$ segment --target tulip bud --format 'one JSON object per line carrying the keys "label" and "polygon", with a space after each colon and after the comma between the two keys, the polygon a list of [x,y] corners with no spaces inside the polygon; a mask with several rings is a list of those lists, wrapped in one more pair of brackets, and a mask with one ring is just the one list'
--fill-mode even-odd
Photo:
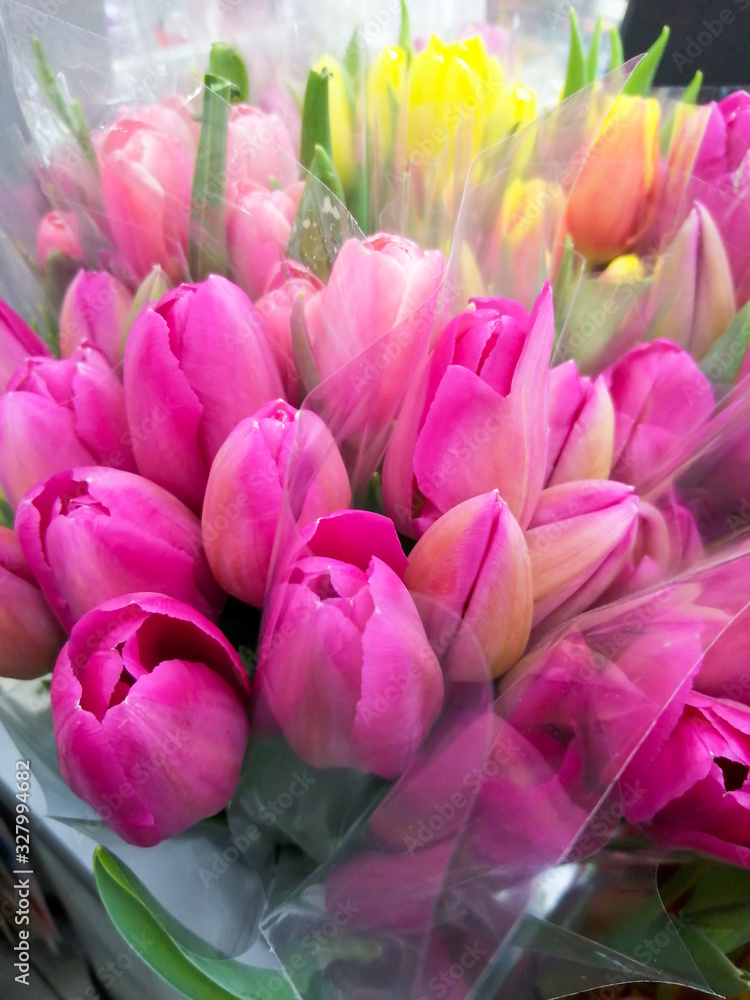
{"label": "tulip bud", "polygon": [[53,211],[46,214],[42,219],[37,230],[37,258],[42,271],[46,269],[48,259],[52,253],[59,253],[74,261],[83,262],[84,254],[78,220],[74,212]]}
{"label": "tulip bud", "polygon": [[444,699],[441,669],[427,639],[416,608],[401,578],[407,565],[392,521],[367,511],[347,511],[325,517],[306,530],[299,556],[292,563],[285,581],[271,591],[267,605],[271,628],[263,636],[256,676],[262,705],[271,711],[296,753],[316,767],[353,767],[393,779],[406,768],[438,716]]}
{"label": "tulip bud", "polygon": [[532,572],[534,595],[533,626],[543,622],[547,629],[590,607],[620,573],[631,552],[637,532],[638,498],[627,485],[606,481],[585,481],[560,484],[543,491],[526,534]]}
{"label": "tulip bud", "polygon": [[29,493],[19,507],[16,517],[16,533],[25,557],[56,615],[67,632],[90,608],[119,595],[144,590],[166,594],[194,607],[202,614],[215,620],[226,598],[211,575],[202,545],[199,520],[175,498],[154,484],[135,475],[117,470],[89,467],[58,473]]}
{"label": "tulip bud", "polygon": [[610,112],[599,134],[588,151],[569,197],[565,215],[565,225],[577,249],[592,262],[608,261],[633,247],[648,228],[653,218],[659,191],[659,106],[656,100],[621,94]]}
{"label": "tulip bud", "polygon": [[715,223],[703,205],[696,201],[688,217],[656,268],[646,307],[652,316],[647,333],[648,339],[663,338],[672,340],[684,348],[700,361],[729,326],[737,311],[731,269],[724,245]]}
{"label": "tulip bud", "polygon": [[227,235],[228,249],[234,278],[254,302],[263,294],[274,271],[284,258],[303,185],[300,181],[286,191],[278,190],[272,192],[255,188],[238,192],[237,200],[228,207]]}
{"label": "tulip bud", "polygon": [[545,285],[530,316],[518,303],[503,299],[476,299],[473,307],[452,320],[441,334],[428,367],[398,417],[385,458],[382,484],[385,508],[403,534],[418,538],[434,520],[464,500],[497,489],[522,528],[526,526],[536,505],[544,480],[548,440],[548,380],[554,330],[551,287]]}
{"label": "tulip bud", "polygon": [[223,809],[236,789],[249,730],[244,704],[249,686],[241,660],[220,630],[187,605],[157,594],[139,593],[116,598],[89,612],[77,623],[54,668],[51,687],[52,715],[61,774],[74,792],[95,809],[100,818],[129,843],[145,847],[155,845]]}
{"label": "tulip bud", "polygon": [[21,679],[33,679],[51,671],[58,653],[64,642],[64,635],[39,588],[25,560],[12,530],[0,525],[0,676]]}
{"label": "tulip bud", "polygon": [[231,433],[217,455],[210,472],[202,514],[202,534],[208,560],[217,580],[225,590],[249,604],[259,607],[263,604],[276,534],[286,499],[295,522],[302,527],[333,511],[348,508],[351,502],[351,491],[345,466],[330,432],[324,422],[311,411],[298,411],[281,399],[263,407],[252,417],[242,421]]}
{"label": "tulip bud", "polygon": [[113,368],[117,368],[122,360],[128,316],[134,299],[127,287],[107,272],[88,272],[81,269],[67,289],[60,313],[60,349],[63,357],[68,357],[85,341],[98,348]]}
{"label": "tulip bud", "polygon": [[522,531],[498,493],[494,491],[466,501],[451,509],[430,526],[411,552],[404,582],[414,597],[432,647],[440,658],[446,675],[453,680],[477,681],[501,675],[519,659],[527,643],[531,626],[533,595],[530,559]]}
{"label": "tulip bud", "polygon": [[51,357],[50,352],[44,343],[24,321],[0,298],[0,393],[5,392],[11,377],[24,360],[30,357]]}
{"label": "tulip bud", "polygon": [[245,104],[234,104],[230,111],[227,138],[227,171],[226,188],[227,202],[237,201],[238,192],[247,185],[255,185],[268,190],[272,184],[285,189],[297,182],[299,170],[294,147],[288,131],[282,119],[275,114],[267,114],[253,106]]}
{"label": "tulip bud", "polygon": [[56,472],[78,465],[103,465],[135,472],[135,464],[125,412],[125,403],[122,385],[102,355],[93,347],[81,346],[68,359],[30,358],[18,370],[8,384],[8,390],[0,399],[0,486],[12,508],[16,507],[26,492]]}
{"label": "tulip bud", "polygon": [[[181,285],[141,312],[128,335],[124,364],[126,406],[139,473],[169,490],[195,511],[200,511],[211,462],[233,428],[244,418],[252,415],[262,404],[282,396],[283,389],[276,362],[259,314],[243,291],[221,276],[213,275],[200,284]],[[137,433],[153,424],[155,419],[159,422],[158,433]]]}
{"label": "tulip bud", "polygon": [[614,409],[605,382],[601,376],[592,383],[589,378],[579,376],[575,362],[568,361],[552,369],[550,373],[550,430],[547,460],[546,485],[551,486],[575,480],[607,479],[610,474],[614,444]]}
{"label": "tulip bud", "polygon": [[658,340],[635,347],[603,373],[615,410],[615,441],[612,468],[612,477],[640,488],[645,484],[673,472],[692,451],[689,435],[695,435],[707,422],[713,410],[714,402],[711,384],[688,353],[669,341]]}

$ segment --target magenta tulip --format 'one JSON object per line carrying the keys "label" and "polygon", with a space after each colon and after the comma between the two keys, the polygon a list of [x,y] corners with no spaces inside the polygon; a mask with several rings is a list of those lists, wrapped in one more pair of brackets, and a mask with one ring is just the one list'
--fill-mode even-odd
{"label": "magenta tulip", "polygon": [[102,602],[126,593],[149,589],[189,604],[214,621],[226,598],[211,575],[203,548],[199,520],[173,496],[154,484],[128,472],[90,466],[56,474],[28,494],[19,507],[16,517],[16,533],[24,554],[47,599],[67,632],[86,612]]}
{"label": "magenta tulip", "polygon": [[[141,474],[169,490],[195,511],[200,511],[211,462],[233,428],[265,403],[283,396],[283,389],[277,365],[260,316],[243,291],[222,277],[212,275],[205,282],[180,286],[141,312],[128,335],[124,363],[124,379],[127,411],[138,468]],[[153,421],[156,408],[161,408],[162,416],[157,433],[138,433]]]}
{"label": "magenta tulip", "polygon": [[482,299],[447,325],[434,349],[429,370],[405,406],[397,422],[386,455],[383,474],[384,507],[402,533],[418,538],[434,520],[465,499],[497,489],[522,528],[528,525],[544,483],[548,443],[548,381],[554,329],[551,287],[544,285],[530,317],[519,304],[503,299]]}
{"label": "magenta tulip", "polygon": [[710,417],[714,404],[711,383],[688,353],[669,341],[658,340],[635,347],[603,373],[615,408],[615,440],[612,477],[640,488],[674,471],[692,452],[698,435]]}
{"label": "magenta tulip", "polygon": [[37,259],[42,270],[46,269],[48,259],[52,253],[57,253],[69,258],[74,261],[82,262],[84,258],[84,252],[81,240],[79,222],[74,212],[53,211],[46,214],[39,223],[36,242]]}
{"label": "magenta tulip", "polygon": [[331,434],[324,422],[311,411],[298,411],[281,399],[263,406],[253,417],[244,420],[233,430],[221,448],[211,468],[202,513],[202,532],[208,560],[216,579],[225,590],[249,604],[261,607],[264,600],[277,529],[286,502],[295,522],[302,527],[329,513],[349,507],[351,492],[347,471]]}
{"label": "magenta tulip", "polygon": [[259,713],[270,710],[295,752],[314,766],[357,768],[394,779],[408,764],[438,716],[443,700],[443,682],[440,665],[430,646],[416,608],[402,580],[407,565],[392,521],[366,511],[348,511],[322,518],[304,533],[305,545],[291,565],[283,583],[271,591],[267,605],[268,625],[261,644],[256,679],[260,689]]}
{"label": "magenta tulip", "polygon": [[102,355],[93,347],[81,346],[67,359],[29,358],[18,370],[8,383],[8,390],[0,399],[0,486],[13,509],[27,491],[53,474],[77,465],[100,465],[135,471],[135,462],[126,418],[124,395],[122,385]]}
{"label": "magenta tulip", "polygon": [[571,360],[552,368],[550,374],[550,403],[549,422],[550,428],[545,485],[552,486],[569,481],[591,479],[607,479],[610,475],[614,442],[614,408],[602,376],[593,381],[579,375],[575,361]]}
{"label": "magenta tulip", "polygon": [[85,341],[99,349],[113,368],[117,368],[122,361],[129,314],[133,303],[133,295],[123,283],[107,272],[89,272],[81,270],[68,287],[61,307],[59,336],[61,355],[66,358]]}
{"label": "magenta tulip", "polygon": [[227,234],[228,251],[234,278],[254,302],[263,294],[275,269],[284,258],[302,187],[300,181],[287,190],[276,190],[272,192],[258,188],[243,189],[237,192],[237,200],[228,207]]}
{"label": "magenta tulip", "polygon": [[282,119],[274,113],[267,114],[252,105],[238,104],[232,107],[229,118],[227,144],[227,171],[226,194],[229,202],[237,201],[238,192],[248,185],[254,185],[267,189],[273,186],[283,189],[290,187],[299,179],[299,169],[292,140]]}
{"label": "magenta tulip", "polygon": [[428,637],[447,675],[454,680],[483,680],[501,675],[519,659],[528,641],[531,625],[533,598],[531,566],[527,547],[519,525],[497,492],[493,491],[457,505],[430,526],[411,552],[404,580],[417,605]]}
{"label": "magenta tulip", "polygon": [[51,357],[50,352],[44,343],[24,321],[0,298],[0,393],[4,392],[11,377],[24,360],[30,357]]}
{"label": "magenta tulip", "polygon": [[150,847],[223,809],[236,788],[249,730],[245,707],[249,685],[241,661],[223,634],[190,606],[158,594],[138,593],[114,599],[90,611],[77,623],[54,668],[51,689],[52,714],[61,774],[74,792],[95,809],[100,818],[129,843]]}
{"label": "magenta tulip", "polygon": [[0,525],[0,676],[21,679],[30,679],[41,676],[50,671],[64,642],[64,635],[25,560],[13,531]]}

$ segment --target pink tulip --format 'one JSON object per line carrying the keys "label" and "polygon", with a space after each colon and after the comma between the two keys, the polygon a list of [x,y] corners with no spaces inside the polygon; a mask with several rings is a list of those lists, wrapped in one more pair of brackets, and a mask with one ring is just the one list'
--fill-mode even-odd
{"label": "pink tulip", "polygon": [[299,169],[291,137],[281,118],[274,114],[267,114],[252,105],[238,104],[232,107],[229,120],[227,144],[227,172],[226,195],[229,202],[237,201],[238,192],[249,183],[269,190],[272,185],[284,189],[297,182]]}
{"label": "pink tulip", "polygon": [[526,537],[531,563],[534,593],[533,626],[543,622],[546,629],[590,607],[619,575],[628,560],[637,532],[638,498],[629,487],[621,483],[605,481],[581,481],[554,486],[543,491],[526,533]]}
{"label": "pink tulip", "polygon": [[481,680],[501,675],[519,659],[529,638],[533,601],[531,566],[522,530],[496,491],[459,503],[431,525],[411,552],[404,580],[417,605],[428,637],[447,675],[454,680]]}
{"label": "pink tulip", "polygon": [[261,315],[275,354],[283,380],[286,398],[297,407],[302,400],[304,393],[297,373],[292,340],[291,321],[292,311],[298,299],[308,300],[323,287],[321,281],[304,267],[291,260],[285,260],[271,274],[265,294],[256,302],[256,308]]}
{"label": "pink tulip", "polygon": [[413,602],[401,580],[407,564],[393,525],[387,518],[366,511],[349,511],[322,518],[304,532],[304,547],[290,566],[284,582],[272,590],[267,605],[268,624],[262,640],[256,677],[260,690],[260,713],[269,708],[295,752],[314,766],[359,768],[392,779],[406,767],[438,716],[443,700],[443,681],[438,660],[431,649]]}
{"label": "pink tulip", "polygon": [[90,609],[111,598],[144,589],[167,595],[195,607],[201,614],[215,620],[225,598],[210,572],[202,545],[199,520],[175,498],[156,485],[133,474],[112,469],[89,467],[58,473],[29,493],[19,507],[16,517],[16,532],[21,548],[41,588],[67,632]]}
{"label": "pink tulip", "polygon": [[42,270],[46,269],[48,259],[51,254],[56,252],[65,256],[74,261],[82,262],[84,258],[84,253],[77,216],[72,212],[53,211],[46,214],[39,223],[36,242],[37,259]]}
{"label": "pink tulip", "polygon": [[284,258],[302,187],[301,181],[285,191],[277,190],[272,192],[256,187],[239,189],[235,201],[228,207],[227,238],[229,256],[235,279],[253,301],[258,299],[264,292],[274,270]]}
{"label": "pink tulip", "polygon": [[30,357],[51,357],[50,352],[44,343],[24,321],[0,298],[0,393],[5,392],[11,377],[24,360]]}
{"label": "pink tulip", "polygon": [[195,149],[188,125],[182,113],[169,106],[157,106],[156,110],[138,109],[132,118],[121,116],[107,132],[97,148],[104,209],[117,248],[138,281],[143,280],[154,264],[160,264],[172,280],[180,280],[186,273],[187,243]]}
{"label": "pink tulip", "polygon": [[351,491],[346,468],[330,432],[322,420],[311,411],[298,411],[281,399],[261,407],[255,415],[240,422],[223,444],[211,468],[202,513],[202,532],[208,560],[215,577],[225,590],[249,604],[259,607],[263,604],[276,534],[286,499],[295,522],[302,527],[329,513],[349,507]]}
{"label": "pink tulip", "polygon": [[0,676],[21,679],[32,679],[50,672],[64,640],[64,636],[36,582],[24,558],[13,531],[0,525]]}
{"label": "pink tulip", "polygon": [[294,151],[300,148],[301,132],[301,117],[299,109],[289,88],[285,86],[271,86],[264,89],[260,94],[259,103],[261,110],[268,115],[273,114],[281,121],[287,130],[292,141],[292,147]]}
{"label": "pink tulip", "polygon": [[122,360],[129,313],[133,303],[133,296],[124,284],[107,272],[88,272],[81,269],[68,287],[61,307],[59,337],[62,357],[69,357],[85,340],[98,348],[113,368],[117,368]]}
{"label": "pink tulip", "polygon": [[7,391],[0,399],[0,485],[11,507],[15,508],[25,493],[54,473],[79,465],[103,465],[135,472],[135,462],[126,418],[123,387],[103,356],[93,347],[81,346],[67,359],[31,358],[24,362],[9,382]]}
{"label": "pink tulip", "polygon": [[190,606],[159,594],[136,593],[114,599],[90,611],[77,623],[54,668],[51,689],[52,714],[61,774],[74,792],[128,843],[151,847],[225,808],[237,785],[249,728],[244,706],[249,686],[241,661],[223,634]]}
{"label": "pink tulip", "polygon": [[[260,316],[243,291],[222,277],[212,275],[203,283],[180,286],[140,312],[128,335],[124,363],[124,379],[127,411],[139,473],[168,489],[195,511],[200,511],[211,462],[234,427],[264,404],[283,395],[280,375]],[[158,433],[138,433],[153,422],[155,412],[161,408]]]}
{"label": "pink tulip", "polygon": [[615,408],[615,440],[612,477],[640,488],[674,471],[691,453],[691,442],[708,421],[714,406],[711,384],[688,353],[669,341],[658,340],[635,347],[603,373]]}
{"label": "pink tulip", "polygon": [[434,520],[463,500],[497,489],[522,528],[528,524],[543,486],[548,444],[548,383],[554,328],[551,287],[546,283],[530,317],[520,305],[505,299],[476,299],[474,307],[454,319],[443,332],[433,352],[429,370],[407,402],[397,422],[385,458],[383,482],[384,507],[402,533],[418,538]]}
{"label": "pink tulip", "polygon": [[550,370],[550,407],[549,422],[550,428],[545,485],[551,486],[570,481],[588,479],[607,479],[610,473],[614,443],[615,410],[602,376],[593,381],[579,375],[575,361],[570,360]]}
{"label": "pink tulip", "polygon": [[624,813],[629,822],[645,824],[649,834],[661,844],[704,852],[747,867],[750,856],[750,810],[748,806],[747,781],[750,762],[750,709],[735,702],[711,697],[692,691],[676,724],[673,719],[657,725],[657,733],[639,751],[625,772],[624,780],[637,783],[645,791]]}

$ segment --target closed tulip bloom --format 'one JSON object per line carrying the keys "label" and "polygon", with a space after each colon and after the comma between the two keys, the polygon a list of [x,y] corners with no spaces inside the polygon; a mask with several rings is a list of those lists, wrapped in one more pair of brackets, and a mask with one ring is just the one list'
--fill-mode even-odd
{"label": "closed tulip bloom", "polygon": [[531,561],[534,596],[533,626],[542,622],[548,628],[590,607],[621,572],[634,545],[638,524],[638,499],[630,487],[620,483],[605,481],[584,481],[557,485],[543,491],[525,536]]}
{"label": "closed tulip bloom", "polygon": [[263,294],[274,271],[284,258],[302,187],[301,182],[286,190],[269,191],[259,188],[246,189],[238,193],[237,200],[228,207],[227,236],[228,250],[234,278],[254,302]]}
{"label": "closed tulip bloom", "polygon": [[74,212],[53,211],[44,215],[38,226],[36,243],[37,259],[41,268],[45,270],[49,256],[53,253],[64,255],[72,260],[82,262],[84,258],[84,254],[77,217]]}
{"label": "closed tulip bloom", "polygon": [[137,593],[111,600],[90,611],[77,623],[54,668],[51,687],[52,715],[61,774],[74,792],[95,809],[100,818],[129,843],[147,848],[222,810],[236,789],[249,730],[245,707],[249,684],[240,659],[220,630],[190,606],[159,594]]}
{"label": "closed tulip bloom", "polygon": [[529,638],[533,601],[531,566],[527,547],[520,527],[496,490],[457,505],[430,526],[410,554],[404,581],[415,600],[432,647],[440,658],[446,675],[455,680],[481,680],[501,675],[519,659]]}
{"label": "closed tulip bloom", "polygon": [[691,453],[690,441],[708,421],[714,406],[711,383],[688,353],[670,341],[658,340],[635,347],[604,372],[604,376],[615,410],[615,442],[611,477],[638,487],[658,475],[666,475],[678,467]]}
{"label": "closed tulip bloom", "polygon": [[[136,460],[140,473],[169,490],[195,511],[200,511],[211,462],[233,428],[244,418],[252,415],[261,405],[284,395],[279,371],[260,316],[243,291],[224,278],[213,275],[200,284],[182,285],[142,311],[129,332],[125,353],[124,376],[127,413],[132,434]],[[139,428],[146,428],[160,406],[159,433],[139,433]]]}
{"label": "closed tulip bloom", "polygon": [[85,341],[98,348],[113,368],[117,368],[122,361],[129,314],[133,303],[133,295],[123,283],[107,272],[88,272],[81,269],[68,287],[61,307],[59,337],[62,357],[68,357]]}
{"label": "closed tulip bloom", "polygon": [[601,130],[588,151],[569,197],[565,215],[565,225],[578,250],[591,261],[602,262],[610,260],[632,248],[649,227],[653,218],[659,192],[659,106],[656,99],[622,95],[616,101]]}
{"label": "closed tulip bloom", "polygon": [[356,768],[393,779],[407,766],[438,716],[444,699],[441,668],[430,646],[416,608],[402,580],[407,563],[391,521],[367,511],[348,511],[322,518],[304,534],[305,544],[281,585],[271,593],[267,607],[271,625],[262,640],[256,677],[263,705],[269,708],[294,751],[313,766]]}
{"label": "closed tulip bloom", "polygon": [[139,476],[113,469],[90,467],[73,469],[55,475],[26,495],[16,514],[15,530],[25,557],[49,603],[67,632],[87,611],[108,599],[147,588],[192,605],[202,614],[215,620],[226,599],[210,572],[201,540],[200,522],[186,507],[164,490]]}
{"label": "closed tulip bloom", "polygon": [[235,104],[230,111],[227,139],[227,173],[226,194],[229,202],[235,201],[238,193],[246,184],[256,185],[268,190],[273,186],[286,189],[298,180],[298,164],[292,140],[282,119],[274,113],[267,114],[254,106],[243,104]]}
{"label": "closed tulip bloom", "polygon": [[11,377],[23,362],[30,357],[51,357],[50,352],[44,343],[25,322],[0,298],[0,393],[4,392]]}
{"label": "closed tulip bloom", "polygon": [[460,502],[496,489],[522,528],[528,524],[544,482],[548,442],[548,383],[554,328],[551,287],[547,284],[540,293],[531,316],[517,303],[503,299],[475,299],[475,306],[452,320],[441,334],[432,355],[429,369],[400,414],[385,457],[383,485],[384,507],[402,533],[418,538],[432,522]]}
{"label": "closed tulip bloom", "polygon": [[324,56],[312,65],[312,70],[318,73],[328,72],[328,98],[332,156],[334,164],[344,186],[348,185],[352,177],[356,164],[355,134],[352,119],[351,85],[347,89],[346,72],[336,60],[329,56]]}
{"label": "closed tulip bloom", "polygon": [[122,385],[102,355],[91,346],[78,347],[68,359],[31,358],[24,362],[9,382],[8,390],[0,399],[0,485],[11,507],[15,508],[26,492],[53,474],[76,465],[101,465],[136,471],[126,417],[124,395]]}
{"label": "closed tulip bloom", "polygon": [[550,431],[545,485],[551,486],[570,481],[589,479],[607,479],[610,475],[614,443],[614,430],[615,418],[613,405],[603,377],[593,380],[579,375],[575,361],[569,361],[550,369]]}
{"label": "closed tulip bloom", "polygon": [[295,523],[302,527],[325,515],[349,507],[351,492],[347,471],[331,434],[324,422],[313,411],[298,411],[283,400],[277,400],[261,408],[253,417],[243,420],[231,433],[217,455],[210,472],[202,514],[202,528],[207,557],[216,579],[225,590],[249,604],[259,607],[263,604],[277,529],[286,500]]}
{"label": "closed tulip bloom", "polygon": [[0,676],[21,679],[33,679],[50,671],[64,642],[64,635],[23,556],[20,546],[11,529],[0,525]]}

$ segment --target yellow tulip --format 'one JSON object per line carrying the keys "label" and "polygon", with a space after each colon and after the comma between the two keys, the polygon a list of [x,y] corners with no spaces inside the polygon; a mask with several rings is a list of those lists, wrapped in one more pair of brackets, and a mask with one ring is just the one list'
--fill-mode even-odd
{"label": "yellow tulip", "polygon": [[369,124],[375,143],[375,149],[379,158],[384,158],[393,147],[396,125],[396,116],[402,100],[407,75],[408,61],[407,50],[395,44],[384,49],[374,61],[367,78],[367,100],[369,111]]}
{"label": "yellow tulip", "polygon": [[312,67],[313,71],[320,73],[326,68],[330,74],[328,92],[332,155],[333,160],[345,189],[349,182],[356,165],[355,144],[353,130],[353,112],[350,95],[344,79],[344,71],[336,60],[327,56],[318,60]]}

